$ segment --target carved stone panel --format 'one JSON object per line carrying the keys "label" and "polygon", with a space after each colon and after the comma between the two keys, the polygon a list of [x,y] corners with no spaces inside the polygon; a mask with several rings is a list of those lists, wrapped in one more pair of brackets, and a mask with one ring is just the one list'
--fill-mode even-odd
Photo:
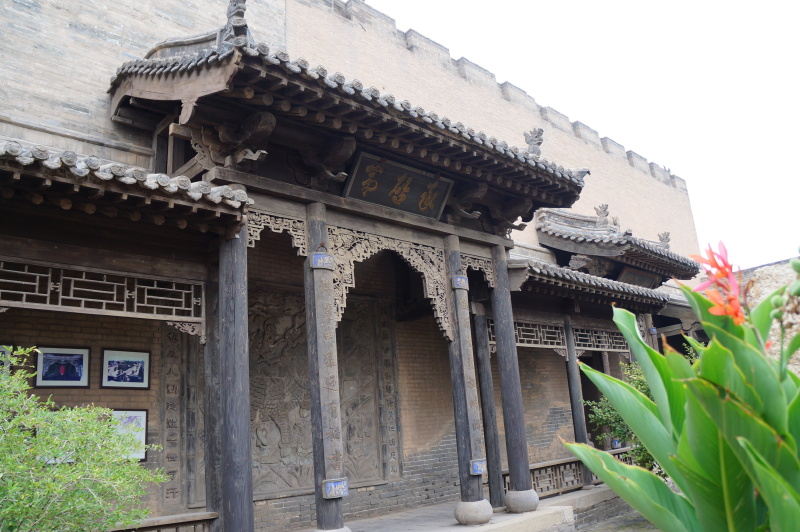
{"label": "carved stone panel", "polygon": [[[250,296],[250,320],[251,438],[253,458],[253,487],[256,498],[267,498],[295,493],[306,493],[313,490],[313,462],[311,432],[311,401],[308,377],[304,302],[302,294],[256,289]],[[396,416],[379,411],[379,370],[386,359],[379,350],[380,313],[374,301],[354,300],[343,319],[337,331],[342,432],[344,447],[343,466],[350,485],[385,479],[386,459],[382,450],[385,429],[392,425],[396,434]],[[392,390],[391,403],[396,404],[396,391]]]}

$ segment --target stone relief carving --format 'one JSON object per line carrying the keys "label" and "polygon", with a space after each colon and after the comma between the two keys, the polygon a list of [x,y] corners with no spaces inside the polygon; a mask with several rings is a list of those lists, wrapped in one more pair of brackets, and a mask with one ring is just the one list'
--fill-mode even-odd
{"label": "stone relief carving", "polygon": [[424,295],[431,300],[438,325],[448,339],[453,340],[452,327],[447,303],[448,285],[445,273],[444,249],[437,248],[396,239],[328,225],[329,253],[334,256],[337,266],[335,271],[334,290],[337,321],[341,319],[346,303],[347,291],[355,286],[354,273],[355,262],[362,262],[381,250],[391,250],[396,252],[416,271],[422,275]]}
{"label": "stone relief carving", "polygon": [[483,258],[462,253],[461,258],[462,263],[461,270],[461,275],[467,275],[467,269],[472,268],[473,270],[482,272],[487,283],[492,288],[496,287],[496,280],[492,260],[487,258]]}
{"label": "stone relief carving", "polygon": [[290,218],[271,214],[261,211],[251,209],[248,214],[248,242],[247,247],[255,247],[256,241],[260,239],[260,235],[263,229],[268,228],[275,233],[288,232],[292,239],[292,246],[298,249],[298,256],[307,256],[307,237],[306,224],[305,220]]}
{"label": "stone relief carving", "polygon": [[[256,290],[251,294],[249,320],[251,408],[251,435],[254,492],[258,498],[304,492],[313,488],[313,461],[311,431],[311,404],[306,337],[304,295],[276,291]],[[350,484],[384,479],[387,459],[382,452],[383,429],[396,433],[396,418],[393,410],[378,414],[379,361],[377,322],[380,314],[372,301],[355,300],[345,314],[337,331],[342,430],[345,455],[343,463]],[[395,405],[396,399],[393,390],[390,402]]]}

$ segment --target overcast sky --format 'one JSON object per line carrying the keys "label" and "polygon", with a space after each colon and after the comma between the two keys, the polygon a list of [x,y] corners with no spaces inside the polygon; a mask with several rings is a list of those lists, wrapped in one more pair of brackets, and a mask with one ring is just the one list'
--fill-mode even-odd
{"label": "overcast sky", "polygon": [[400,31],[412,28],[450,49],[453,58],[465,57],[495,74],[498,82],[507,81],[525,90],[542,106],[548,106],[588,126],[686,180],[701,247],[724,240],[734,263],[746,268],[796,256],[800,240],[800,180],[796,155],[800,150],[800,3],[791,1],[639,1],[407,0],[367,0],[368,4],[394,18]]}

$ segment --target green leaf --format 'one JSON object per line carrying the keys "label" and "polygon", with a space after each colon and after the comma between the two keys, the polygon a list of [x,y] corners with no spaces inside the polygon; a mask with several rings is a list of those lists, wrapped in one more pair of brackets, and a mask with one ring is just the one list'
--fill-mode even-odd
{"label": "green leaf", "polygon": [[687,395],[687,413],[682,440],[679,444],[678,456],[673,459],[687,481],[688,489],[687,493],[693,502],[698,520],[706,531],[717,530],[728,530],[727,523],[731,530],[752,530],[755,523],[754,511],[755,505],[752,483],[742,467],[730,467],[731,463],[737,460],[724,438],[717,429],[712,419],[707,415],[692,393]]}
{"label": "green leaf", "polygon": [[738,337],[709,323],[703,323],[707,333],[731,352],[737,365],[764,405],[763,412],[766,421],[780,433],[787,433],[787,420],[786,415],[787,401],[776,368],[761,352]]}
{"label": "green leaf", "polygon": [[759,335],[760,342],[755,345],[760,345],[765,343],[767,339],[774,320],[771,318],[770,314],[773,309],[771,301],[772,297],[776,295],[780,295],[784,290],[784,288],[780,288],[762,300],[750,313],[750,321]]}
{"label": "green leaf", "polygon": [[641,468],[621,463],[607,453],[582,444],[573,444],[564,444],[580,459],[604,482],[631,506],[661,530],[673,532],[693,532],[702,530],[696,518],[693,507],[686,498],[670,490],[662,480],[654,474]]}
{"label": "green leaf", "polygon": [[671,436],[659,415],[658,409],[654,403],[640,392],[626,383],[597,371],[582,363],[581,369],[606,397],[657,462],[682,490],[686,492],[682,478],[672,464],[670,457],[676,454],[677,442]]}
{"label": "green leaf", "polygon": [[764,410],[764,405],[760,398],[753,388],[747,381],[744,374],[737,365],[732,353],[718,342],[713,340],[703,355],[699,360],[697,370],[697,375],[730,392],[741,401],[749,405],[761,415]]}
{"label": "green leaf", "polygon": [[755,473],[755,481],[761,495],[765,500],[770,511],[770,529],[774,532],[792,532],[797,530],[798,523],[800,523],[800,497],[797,492],[781,475],[758,451],[747,439],[742,437],[737,439],[748,457],[751,468]]}
{"label": "green leaf", "polygon": [[702,379],[694,379],[687,382],[688,387],[722,434],[741,464],[747,471],[751,478],[755,481],[755,473],[752,469],[743,449],[738,445],[737,438],[746,437],[768,462],[777,469],[781,471],[789,483],[794,486],[800,486],[800,463],[795,453],[796,448],[794,439],[789,433],[782,436],[763,419],[745,405],[739,402],[725,391]]}
{"label": "green leaf", "polygon": [[791,339],[786,347],[783,355],[788,361],[792,356],[800,347],[800,333]]}
{"label": "green leaf", "polygon": [[614,308],[614,320],[622,334],[626,339],[643,371],[655,403],[659,409],[661,419],[676,445],[681,431],[685,415],[684,409],[685,397],[685,391],[683,385],[675,380],[672,372],[663,355],[655,351],[644,342],[639,335],[635,315],[623,309]]}

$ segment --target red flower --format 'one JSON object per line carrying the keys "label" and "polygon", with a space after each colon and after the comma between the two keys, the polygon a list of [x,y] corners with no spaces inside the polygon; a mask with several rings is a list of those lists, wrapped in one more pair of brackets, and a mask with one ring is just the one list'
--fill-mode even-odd
{"label": "red flower", "polygon": [[697,292],[705,291],[707,297],[715,305],[708,311],[714,315],[727,315],[733,318],[735,325],[741,325],[745,320],[744,311],[740,301],[740,287],[729,260],[725,246],[720,241],[718,253],[709,246],[706,257],[695,255],[690,257],[702,264],[708,279],[692,289]]}

